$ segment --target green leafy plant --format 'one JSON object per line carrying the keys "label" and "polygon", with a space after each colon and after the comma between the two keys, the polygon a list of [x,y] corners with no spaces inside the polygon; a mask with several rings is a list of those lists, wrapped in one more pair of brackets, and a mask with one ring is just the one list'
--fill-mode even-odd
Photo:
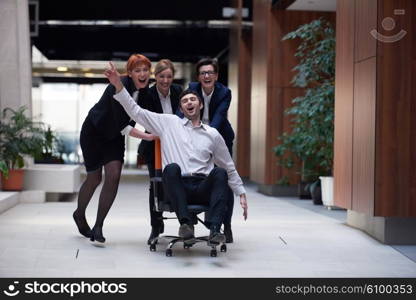
{"label": "green leafy plant", "polygon": [[45,140],[43,149],[43,153],[50,155],[52,155],[55,150],[58,140],[55,133],[52,131],[50,125],[48,125],[46,130],[44,132],[44,136]]}
{"label": "green leafy plant", "polygon": [[316,181],[319,175],[332,175],[333,159],[334,101],[335,63],[335,34],[332,24],[322,19],[318,19],[302,26],[286,35],[283,40],[300,38],[301,42],[297,49],[295,56],[299,58],[299,63],[293,70],[297,72],[292,81],[293,86],[306,88],[305,95],[292,100],[294,105],[286,110],[286,114],[291,117],[292,125],[292,132],[286,132],[280,137],[281,143],[273,148],[279,159],[279,163],[283,166],[290,169],[296,166],[296,161],[301,161],[301,167],[299,171],[304,181]]}
{"label": "green leafy plant", "polygon": [[35,157],[35,163],[63,163],[63,159],[61,158],[59,153],[60,151],[62,142],[57,136],[55,132],[52,130],[50,125],[47,125],[43,132],[43,136],[44,140],[42,152],[37,154]]}
{"label": "green leafy plant", "polygon": [[10,108],[6,108],[3,110],[0,125],[0,170],[5,178],[7,178],[10,169],[21,168],[24,166],[24,155],[35,156],[42,152],[45,142],[43,124],[40,122],[35,122],[25,114],[26,108],[24,106],[14,110]]}

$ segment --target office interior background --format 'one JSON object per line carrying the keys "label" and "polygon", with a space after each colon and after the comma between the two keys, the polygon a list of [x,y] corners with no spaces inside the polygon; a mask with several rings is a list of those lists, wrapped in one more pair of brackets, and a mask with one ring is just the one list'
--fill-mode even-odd
{"label": "office interior background", "polygon": [[[119,70],[123,70],[125,62],[132,53],[142,53],[154,62],[166,57],[174,61],[177,72],[174,81],[185,86],[195,79],[194,64],[204,56],[217,57],[220,64],[219,81],[229,86],[233,94],[228,117],[236,133],[233,156],[240,176],[257,185],[259,192],[269,195],[287,195],[295,190],[279,184],[281,177],[288,178],[289,187],[297,187],[302,180],[297,171],[283,168],[273,150],[281,141],[278,137],[291,130],[292,124],[285,111],[293,105],[292,100],[305,93],[305,88],[295,87],[291,83],[298,60],[294,55],[299,42],[295,40],[284,41],[282,37],[304,24],[322,18],[333,24],[336,34],[336,44],[333,191],[334,206],[346,209],[348,225],[361,229],[382,243],[415,245],[416,241],[416,146],[415,142],[416,122],[416,21],[416,2],[411,0],[294,0],[136,1],[132,0],[110,1],[86,0],[82,1],[2,0],[0,4],[0,55],[0,108],[27,106],[32,117],[49,124],[66,145],[65,162],[69,164],[83,163],[78,141],[80,128],[88,111],[99,98],[107,84],[103,71],[108,61],[114,61]],[[138,140],[128,139],[125,166],[135,169]]]}

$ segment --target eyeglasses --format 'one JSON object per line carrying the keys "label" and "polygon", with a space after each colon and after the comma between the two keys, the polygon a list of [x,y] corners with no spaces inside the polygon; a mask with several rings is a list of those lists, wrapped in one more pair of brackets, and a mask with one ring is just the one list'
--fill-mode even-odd
{"label": "eyeglasses", "polygon": [[203,76],[209,75],[207,76],[211,76],[217,73],[214,71],[201,71],[203,72],[199,72],[199,75],[205,77]]}

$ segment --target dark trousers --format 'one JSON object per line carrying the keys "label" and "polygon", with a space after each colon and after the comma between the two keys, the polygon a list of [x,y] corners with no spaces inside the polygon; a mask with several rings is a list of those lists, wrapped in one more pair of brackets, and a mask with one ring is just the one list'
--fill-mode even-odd
{"label": "dark trousers", "polygon": [[[154,227],[160,227],[163,223],[163,212],[159,212],[155,211],[154,194],[154,189],[153,184],[154,183],[150,182],[149,193],[149,204],[150,214],[151,226]],[[147,164],[150,178],[154,177],[155,175],[154,163],[152,162],[151,162]]]}
{"label": "dark trousers", "polygon": [[209,226],[213,225],[220,226],[224,219],[228,195],[228,176],[225,169],[217,167],[214,168],[207,177],[182,177],[180,167],[175,162],[166,166],[163,172],[162,180],[165,196],[171,204],[177,216],[180,223],[185,223],[190,221],[191,217],[187,208],[187,204],[194,204],[209,205],[208,218],[206,221]]}
{"label": "dark trousers", "polygon": [[[234,204],[234,194],[231,188],[229,186],[228,189],[228,197],[227,201],[226,210],[223,222],[224,225],[231,225],[231,221],[233,212]],[[232,158],[232,150],[233,144],[231,141],[231,144],[227,145],[227,147]]]}
{"label": "dark trousers", "polygon": [[223,224],[226,225],[231,225],[231,221],[233,212],[234,202],[234,194],[230,187],[228,185],[228,189],[227,193],[228,193],[226,209],[225,214],[223,221]]}

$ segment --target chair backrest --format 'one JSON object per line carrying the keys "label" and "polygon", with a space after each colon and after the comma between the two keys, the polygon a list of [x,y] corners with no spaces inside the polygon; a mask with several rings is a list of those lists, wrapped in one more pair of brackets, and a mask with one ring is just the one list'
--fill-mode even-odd
{"label": "chair backrest", "polygon": [[155,210],[159,212],[167,211],[168,212],[173,212],[173,209],[169,203],[164,196],[162,184],[162,166],[161,145],[160,138],[156,138],[154,142],[155,168],[155,176],[151,180],[153,185],[154,197]]}
{"label": "chair backrest", "polygon": [[155,175],[161,177],[162,173],[162,166],[161,147],[161,143],[159,138],[156,138],[155,141],[155,147],[154,151],[155,157]]}

